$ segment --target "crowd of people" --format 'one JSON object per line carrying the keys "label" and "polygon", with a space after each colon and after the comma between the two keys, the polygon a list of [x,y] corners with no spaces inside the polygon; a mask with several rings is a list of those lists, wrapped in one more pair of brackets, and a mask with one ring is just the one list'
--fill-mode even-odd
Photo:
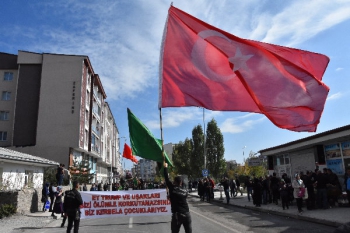
{"label": "crowd of people", "polygon": [[[347,195],[348,203],[350,203],[350,170],[349,168],[344,176],[344,183],[340,182],[338,177],[331,169],[325,168],[321,170],[317,169],[313,171],[300,172],[293,175],[293,177],[288,177],[287,174],[283,174],[282,177],[277,177],[276,173],[270,176],[260,177],[246,178],[243,183],[247,194],[248,201],[252,201],[256,207],[260,207],[261,205],[274,204],[278,205],[280,203],[283,209],[289,209],[289,206],[296,204],[299,213],[304,212],[303,207],[308,210],[319,209],[326,209],[333,208],[339,205],[339,198],[343,198],[343,192],[346,191]],[[226,177],[220,182],[223,187],[223,191],[225,192],[227,203],[229,203],[230,199],[242,191],[241,182],[237,179],[229,181]],[[208,197],[214,185],[205,178],[205,179],[199,181],[198,190],[198,194],[203,201],[205,197]],[[206,200],[210,202],[210,198]]]}

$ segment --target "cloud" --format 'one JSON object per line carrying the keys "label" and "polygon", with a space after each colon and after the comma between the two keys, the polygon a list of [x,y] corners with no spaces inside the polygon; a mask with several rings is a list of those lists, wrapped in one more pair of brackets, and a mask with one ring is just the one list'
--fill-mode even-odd
{"label": "cloud", "polygon": [[[201,108],[189,107],[191,108],[185,108],[167,109],[163,109],[162,112],[162,124],[163,128],[173,128],[178,127],[183,124],[187,122],[203,122],[203,109]],[[209,121],[213,118],[220,116],[222,113],[218,111],[213,111],[205,110],[204,114],[205,122]],[[159,116],[158,119],[145,121],[145,126],[146,124],[149,129],[159,129],[160,127]]]}
{"label": "cloud", "polygon": [[260,123],[265,120],[266,120],[266,117],[261,117],[251,120],[247,118],[249,118],[255,116],[257,116],[257,114],[246,114],[246,115],[239,117],[226,119],[222,124],[221,122],[220,128],[222,133],[233,133],[231,134],[241,133],[249,130],[253,128],[253,126]]}
{"label": "cloud", "polygon": [[338,67],[340,68],[336,68],[336,70],[337,72],[343,70],[345,68]]}
{"label": "cloud", "polygon": [[[287,46],[292,46],[303,42],[311,38],[317,34],[330,28],[350,18],[350,3],[347,1],[325,1],[314,0],[312,1],[295,1],[291,4],[286,6],[282,11],[275,15],[268,17],[265,15],[262,16],[264,20],[259,24],[263,26],[255,28],[258,32],[262,27],[267,30],[265,35],[262,41],[273,43],[283,44]],[[260,35],[263,33],[258,33],[254,31],[252,35],[256,34]]]}
{"label": "cloud", "polygon": [[333,94],[328,97],[326,101],[339,99],[343,97],[345,95],[343,93],[339,92],[334,94]]}

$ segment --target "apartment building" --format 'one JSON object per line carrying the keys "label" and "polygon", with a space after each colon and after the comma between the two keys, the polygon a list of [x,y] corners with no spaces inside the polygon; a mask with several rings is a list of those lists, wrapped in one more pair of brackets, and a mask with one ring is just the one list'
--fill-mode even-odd
{"label": "apartment building", "polygon": [[142,179],[145,181],[153,181],[156,175],[156,170],[157,164],[155,161],[144,159],[140,159],[137,164],[134,165],[133,174],[134,175],[140,179]]}
{"label": "apartment building", "polygon": [[0,89],[1,96],[0,107],[0,147],[7,147],[13,150],[52,160],[65,164],[66,168],[84,160],[89,162],[91,171],[96,174],[94,182],[98,182],[111,178],[112,173],[117,173],[120,164],[119,133],[108,104],[105,100],[107,97],[98,74],[95,73],[88,56],[41,53],[36,53],[19,50],[18,55],[0,53],[0,76],[1,80]]}

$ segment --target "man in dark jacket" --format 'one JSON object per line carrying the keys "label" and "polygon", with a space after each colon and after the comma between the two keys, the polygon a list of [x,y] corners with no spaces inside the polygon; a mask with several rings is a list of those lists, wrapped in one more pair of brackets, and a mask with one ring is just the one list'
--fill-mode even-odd
{"label": "man in dark jacket", "polygon": [[[52,209],[55,200],[55,196],[56,190],[55,183],[50,183],[49,189],[50,205],[49,212],[53,212],[53,207]],[[52,216],[54,216],[54,213],[52,213]]]}
{"label": "man in dark jacket", "polygon": [[186,189],[182,189],[182,180],[180,176],[175,177],[174,183],[170,182],[168,175],[168,169],[167,171],[168,164],[164,162],[164,176],[166,184],[169,190],[169,196],[171,204],[172,217],[171,224],[171,233],[178,233],[180,229],[181,225],[183,225],[186,233],[192,233],[191,218],[187,201],[188,194]]}
{"label": "man in dark jacket", "polygon": [[74,223],[74,233],[78,233],[79,229],[80,217],[80,207],[83,203],[82,197],[81,196],[78,190],[79,190],[79,182],[74,180],[73,184],[73,188],[70,192],[66,192],[64,203],[64,212],[65,210],[67,217],[68,215],[68,220],[67,233],[70,233],[73,226],[73,221]]}
{"label": "man in dark jacket", "polygon": [[229,181],[227,177],[223,177],[225,178],[221,181],[221,183],[224,189],[225,196],[226,196],[227,203],[228,205],[230,200],[229,187]]}

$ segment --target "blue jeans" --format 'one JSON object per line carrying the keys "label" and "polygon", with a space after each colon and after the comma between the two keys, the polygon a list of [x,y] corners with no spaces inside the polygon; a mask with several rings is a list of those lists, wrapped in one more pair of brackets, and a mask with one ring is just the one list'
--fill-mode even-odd
{"label": "blue jeans", "polygon": [[252,187],[247,187],[247,192],[248,200],[250,201],[252,194]]}
{"label": "blue jeans", "polygon": [[227,203],[229,203],[230,197],[229,189],[226,189],[224,190],[227,201]]}
{"label": "blue jeans", "polygon": [[262,202],[263,204],[267,204],[267,190],[263,190],[262,195],[262,200],[263,198]]}
{"label": "blue jeans", "polygon": [[317,189],[317,202],[318,208],[322,208],[324,209],[328,208],[327,191],[327,189]]}

